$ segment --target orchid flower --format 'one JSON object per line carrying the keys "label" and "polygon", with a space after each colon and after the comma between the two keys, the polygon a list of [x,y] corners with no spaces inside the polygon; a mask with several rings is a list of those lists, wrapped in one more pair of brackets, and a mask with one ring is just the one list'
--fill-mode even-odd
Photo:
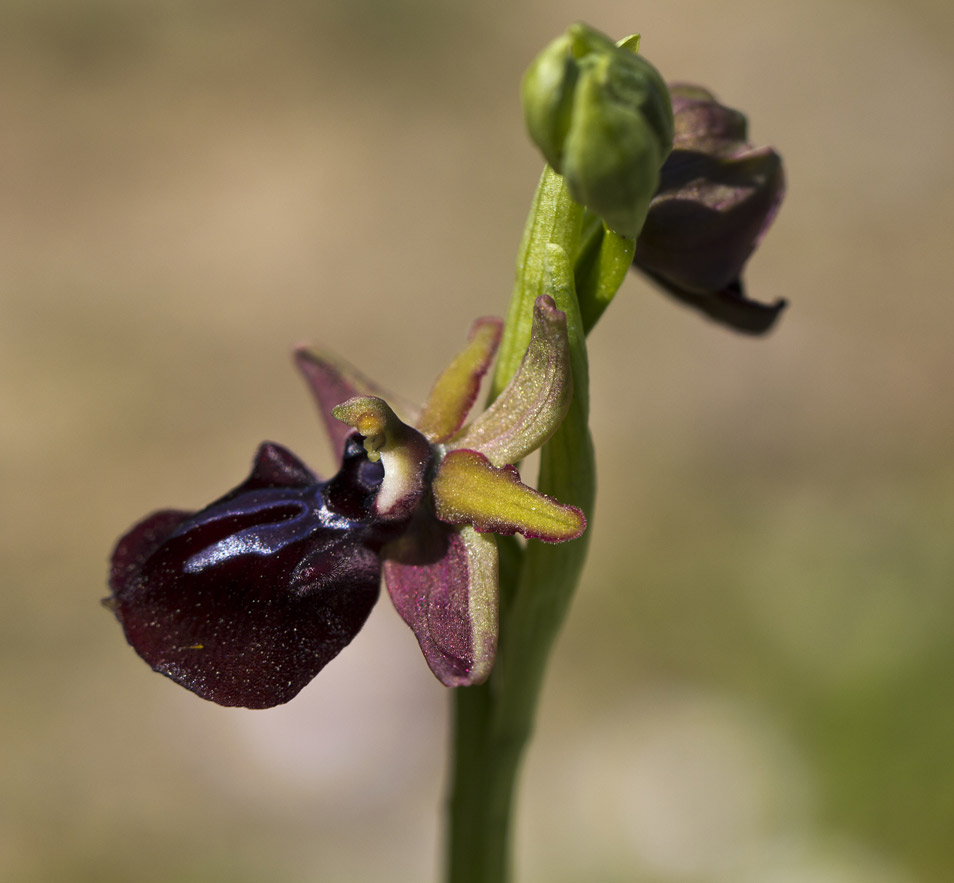
{"label": "orchid flower", "polygon": [[[640,54],[637,34],[617,41],[579,22],[543,49],[522,79],[522,100],[528,133],[546,160],[520,244],[507,322],[485,317],[474,322],[466,347],[437,378],[422,407],[406,406],[340,360],[299,347],[294,356],[318,407],[341,468],[330,480],[321,480],[290,452],[271,442],[261,444],[248,479],[201,511],[162,510],[147,517],[122,536],[113,552],[107,606],[116,614],[128,642],[152,668],[206,699],[223,705],[265,708],[289,701],[358,634],[378,598],[382,577],[397,611],[414,633],[430,670],[453,691],[446,879],[452,883],[504,883],[510,878],[510,821],[521,758],[531,735],[548,661],[582,575],[589,532],[578,543],[549,547],[582,536],[595,502],[597,465],[589,425],[589,374],[586,338],[635,266],[674,296],[733,328],[759,334],[773,324],[785,303],[764,304],[745,298],[741,278],[744,265],[774,218],[785,190],[781,161],[775,151],[748,143],[746,118],[696,86],[668,86],[659,71]],[[488,408],[467,421],[494,356],[497,360]],[[538,492],[521,481],[517,466],[540,448]]]}
{"label": "orchid flower", "polygon": [[786,305],[783,299],[767,304],[746,297],[741,271],[774,220],[785,194],[785,181],[781,156],[771,147],[754,147],[748,140],[746,117],[740,112],[719,103],[709,90],[688,84],[669,85],[675,125],[674,146],[661,170],[659,187],[652,200],[636,249],[634,266],[655,281],[664,291],[721,323],[752,335],[769,331]]}
{"label": "orchid flower", "polygon": [[338,361],[299,348],[294,357],[316,400],[342,467],[335,477],[323,482],[290,452],[272,442],[261,445],[248,480],[197,513],[164,509],[139,522],[120,539],[112,557],[109,606],[119,619],[129,643],[152,668],[203,697],[223,705],[265,708],[289,701],[358,634],[377,599],[382,568],[393,603],[412,630],[433,673],[448,687],[485,681],[495,658],[498,621],[498,559],[495,533],[559,543],[579,536],[585,528],[584,514],[522,484],[515,464],[542,445],[562,423],[573,394],[565,315],[544,295],[535,302],[531,339],[519,369],[498,398],[468,426],[464,424],[499,343],[502,325],[496,318],[475,321],[467,346],[439,377],[412,424],[403,422],[372,383]]}

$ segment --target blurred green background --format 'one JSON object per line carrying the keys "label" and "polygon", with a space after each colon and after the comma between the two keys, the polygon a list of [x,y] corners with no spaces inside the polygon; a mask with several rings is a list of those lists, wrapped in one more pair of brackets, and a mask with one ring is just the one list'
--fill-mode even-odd
{"label": "blurred green background", "polygon": [[589,567],[555,658],[520,796],[518,863],[522,881],[687,883],[940,883],[954,879],[954,306],[951,277],[954,188],[954,11],[942,0],[563,2],[104,0],[67,3],[6,0],[0,13],[0,709],[0,881],[426,881],[437,877],[447,697],[422,664],[414,640],[385,601],[353,645],[289,706],[265,713],[220,709],[149,673],[99,603],[114,538],[152,508],[201,506],[242,479],[260,439],[281,441],[326,473],[332,466],[306,392],[289,365],[291,344],[323,341],[410,398],[421,398],[476,316],[505,310],[516,247],[541,163],[523,135],[517,82],[534,53],[578,17],[615,36],[641,30],[643,51],[669,79],[698,81],[749,114],[752,139],[783,151],[791,189],[774,229],[747,273],[753,297],[791,300],[777,333],[764,340],[741,339],[670,303],[633,276],[592,338],[593,410],[602,482]]}

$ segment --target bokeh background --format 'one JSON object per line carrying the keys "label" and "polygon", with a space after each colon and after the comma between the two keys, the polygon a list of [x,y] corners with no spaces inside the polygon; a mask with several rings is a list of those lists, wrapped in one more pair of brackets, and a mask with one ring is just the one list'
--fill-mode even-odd
{"label": "bokeh background", "polygon": [[220,709],[149,673],[99,602],[114,537],[154,507],[199,507],[241,480],[260,439],[282,441],[326,474],[332,465],[306,391],[289,366],[290,345],[308,340],[330,345],[409,398],[421,398],[476,316],[505,310],[522,223],[541,164],[522,132],[518,79],[535,52],[578,17],[616,36],[641,30],[643,51],[669,79],[700,81],[749,114],[752,139],[783,151],[791,189],[774,229],[747,273],[753,296],[791,301],[776,333],[757,341],[719,329],[631,278],[592,338],[593,417],[602,481],[589,567],[553,664],[521,790],[517,859],[521,881],[684,883],[939,883],[954,879],[954,310],[951,274],[954,225],[954,13],[946,0],[707,0],[548,2],[113,0],[4,0],[0,30],[0,881],[425,881],[438,879],[447,701],[391,607],[383,601],[356,642],[289,706],[263,713]]}

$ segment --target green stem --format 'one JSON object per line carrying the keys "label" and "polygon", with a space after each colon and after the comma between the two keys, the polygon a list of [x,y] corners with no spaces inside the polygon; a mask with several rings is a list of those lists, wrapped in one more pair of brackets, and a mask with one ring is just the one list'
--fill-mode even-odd
{"label": "green stem", "polygon": [[[532,541],[521,549],[514,544],[501,545],[502,611],[497,660],[487,684],[455,690],[447,872],[447,883],[506,883],[510,878],[510,832],[515,785],[523,753],[533,729],[537,705],[551,649],[564,620],[584,562],[590,531],[578,540],[554,546]],[[595,461],[588,429],[588,379],[585,334],[608,303],[626,272],[619,273],[626,249],[615,239],[591,249],[579,284],[583,302],[588,305],[586,326],[578,302],[574,271],[579,253],[584,210],[570,198],[563,178],[547,167],[538,185],[518,258],[517,273],[491,396],[502,390],[516,369],[529,340],[533,302],[540,294],[549,294],[567,315],[575,395],[566,419],[541,452],[539,489],[563,502],[578,505],[591,520],[595,493]]]}
{"label": "green stem", "polygon": [[516,372],[530,339],[533,305],[539,295],[546,293],[546,255],[549,244],[559,246],[573,261],[579,248],[585,209],[570,198],[564,178],[546,165],[534,196],[518,255],[515,281],[496,366],[491,392],[491,399],[496,398]]}

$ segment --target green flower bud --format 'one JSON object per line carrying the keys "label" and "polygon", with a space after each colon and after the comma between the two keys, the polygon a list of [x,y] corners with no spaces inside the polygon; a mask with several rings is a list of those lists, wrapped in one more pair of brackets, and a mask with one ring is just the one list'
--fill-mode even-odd
{"label": "green flower bud", "polygon": [[641,229],[658,184],[659,170],[671,150],[673,139],[673,119],[668,90],[657,69],[635,53],[639,38],[629,37],[618,45],[599,32],[577,22],[537,57],[524,76],[522,94],[525,118],[529,133],[549,164],[566,179],[571,196],[603,219],[608,228],[623,236],[635,238]]}

